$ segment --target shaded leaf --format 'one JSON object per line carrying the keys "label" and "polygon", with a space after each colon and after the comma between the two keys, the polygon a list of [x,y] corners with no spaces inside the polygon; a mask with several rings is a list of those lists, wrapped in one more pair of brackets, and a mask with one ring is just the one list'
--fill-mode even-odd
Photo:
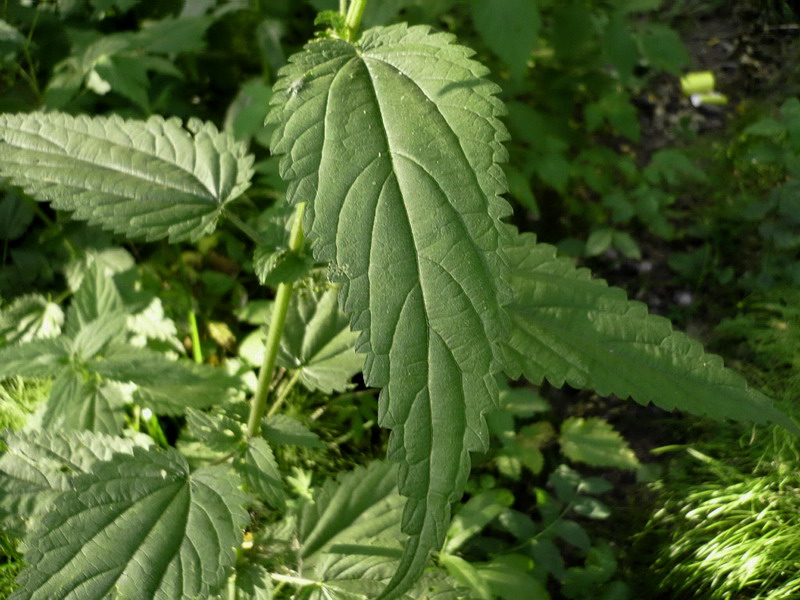
{"label": "shaded leaf", "polygon": [[319,448],[325,447],[317,435],[300,422],[292,418],[285,415],[274,415],[263,420],[261,430],[261,435],[268,441],[273,444],[284,445],[293,445],[306,447]]}
{"label": "shaded leaf", "polygon": [[82,374],[69,370],[64,370],[54,379],[47,404],[41,418],[41,426],[54,432],[60,429],[85,430],[101,433],[117,434],[122,431],[125,416],[124,409],[127,397],[119,385],[111,382],[99,383],[85,380]]}
{"label": "shaded leaf", "polygon": [[351,378],[362,369],[365,358],[354,351],[357,334],[349,330],[347,318],[338,308],[336,288],[321,289],[301,288],[296,291],[287,315],[278,358],[279,364],[288,369],[301,369],[300,381],[310,390],[319,390],[328,394],[346,389]]}
{"label": "shaded leaf", "polygon": [[585,418],[569,417],[562,423],[559,441],[563,454],[572,461],[580,462],[599,467],[614,467],[624,469],[635,469],[640,465],[638,460],[626,441],[608,422],[600,418]]}
{"label": "shaded leaf", "polygon": [[286,495],[280,472],[273,453],[266,440],[259,438],[249,440],[245,450],[234,464],[237,470],[242,476],[248,491],[263,499],[274,508],[280,509],[285,506]]}

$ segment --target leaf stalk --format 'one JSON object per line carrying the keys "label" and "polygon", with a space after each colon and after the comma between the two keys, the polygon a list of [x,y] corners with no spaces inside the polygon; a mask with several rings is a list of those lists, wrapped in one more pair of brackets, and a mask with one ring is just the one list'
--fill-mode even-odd
{"label": "leaf stalk", "polygon": [[[278,287],[266,340],[264,357],[259,374],[256,392],[251,405],[246,436],[250,438],[256,436],[260,433],[261,420],[265,413],[268,393],[274,374],[278,352],[293,289],[293,283],[281,283]],[[289,239],[289,251],[296,252],[301,249],[304,239],[302,224],[305,207],[305,203],[300,203],[296,206],[293,224]]]}
{"label": "leaf stalk", "polygon": [[356,40],[366,6],[368,0],[353,0],[348,9],[345,19],[345,23],[348,34],[348,41],[353,42]]}

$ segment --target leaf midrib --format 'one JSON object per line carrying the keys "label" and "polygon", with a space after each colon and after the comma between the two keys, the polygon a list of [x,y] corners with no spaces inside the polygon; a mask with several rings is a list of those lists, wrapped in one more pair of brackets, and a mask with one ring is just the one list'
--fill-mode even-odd
{"label": "leaf midrib", "polygon": [[[197,197],[196,192],[182,189],[174,185],[150,179],[145,174],[134,171],[126,172],[115,167],[97,163],[69,154],[66,148],[62,145],[39,132],[35,132],[21,127],[17,129],[0,125],[0,129],[6,129],[12,131],[20,131],[33,137],[37,137],[59,148],[64,154],[60,155],[53,151],[31,148],[19,143],[12,143],[6,138],[0,135],[0,144],[5,144],[24,151],[40,153],[49,156],[65,156],[88,165],[93,169],[103,169],[119,175],[136,177],[145,181],[159,185],[169,190],[182,192]],[[106,144],[156,160],[171,168],[176,168],[189,176],[201,186],[208,194],[207,199],[212,200],[215,204],[219,204],[216,191],[210,189],[199,179],[195,173],[176,163],[154,154],[150,154],[141,150],[104,138],[95,135],[82,132],[70,127],[60,126],[60,129],[78,136],[83,136],[102,143]],[[173,148],[175,147],[167,133],[163,131],[163,137],[168,138]],[[25,168],[30,165],[23,163],[11,163]],[[101,191],[88,188],[78,188],[100,193],[106,193]],[[193,156],[193,161],[196,165],[196,147]],[[42,166],[52,167],[56,166],[46,164]],[[190,136],[193,141],[196,136]],[[61,182],[51,182],[61,185]]]}

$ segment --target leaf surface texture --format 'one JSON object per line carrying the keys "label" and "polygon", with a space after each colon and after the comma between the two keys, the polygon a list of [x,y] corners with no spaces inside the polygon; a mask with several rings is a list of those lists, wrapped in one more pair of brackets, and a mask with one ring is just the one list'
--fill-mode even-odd
{"label": "leaf surface texture", "polygon": [[364,371],[368,385],[382,387],[379,418],[382,425],[393,429],[389,455],[400,463],[399,490],[408,497],[402,527],[411,537],[387,597],[403,593],[422,572],[430,550],[442,545],[449,520],[449,502],[460,496],[469,470],[469,450],[485,449],[488,440],[482,413],[496,405],[500,341],[504,336],[505,266],[498,251],[507,233],[500,221],[510,209],[498,195],[505,191],[505,179],[498,163],[507,157],[501,142],[508,137],[497,117],[504,111],[495,94],[499,88],[484,79],[487,70],[469,58],[473,52],[454,43],[451,35],[430,33],[429,28],[400,25],[366,31],[357,46],[337,39],[311,42],[282,72],[275,89],[270,120],[278,124],[272,145],[273,152],[285,155],[281,164],[282,177],[289,181],[288,196],[292,203],[309,202],[306,225],[317,261],[331,261],[334,279],[342,283],[341,305],[360,334],[356,349],[367,354]]}
{"label": "leaf surface texture", "polygon": [[0,152],[4,156],[0,168],[0,177],[6,177],[38,200],[50,201],[56,209],[74,211],[74,216],[130,237],[141,237],[151,240],[168,236],[173,241],[198,238],[213,231],[225,204],[245,191],[252,174],[252,157],[227,133],[221,133],[211,124],[192,119],[184,127],[180,120],[152,117],[146,121],[124,120],[116,116],[104,117],[71,116],[63,113],[0,114]]}

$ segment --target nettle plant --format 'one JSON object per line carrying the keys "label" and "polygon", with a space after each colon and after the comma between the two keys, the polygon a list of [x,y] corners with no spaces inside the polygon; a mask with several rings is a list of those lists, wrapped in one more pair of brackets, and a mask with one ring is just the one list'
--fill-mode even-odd
{"label": "nettle plant", "polygon": [[[269,121],[277,125],[272,142],[294,211],[287,239],[268,239],[237,215],[235,201],[249,187],[253,161],[243,145],[208,123],[154,117],[144,121],[45,113],[0,115],[0,175],[36,199],[127,237],[190,242],[210,233],[226,217],[254,237],[256,266],[276,289],[255,393],[244,399],[240,382],[219,368],[177,360],[131,342],[130,307],[101,269],[90,269],[72,301],[61,337],[17,341],[0,349],[0,377],[54,377],[38,429],[6,435],[7,451],[0,460],[0,507],[24,536],[25,567],[13,600],[95,599],[264,598],[294,588],[294,598],[458,598],[466,595],[430,557],[444,546],[452,509],[468,482],[471,451],[486,451],[490,435],[483,416],[497,407],[499,390],[506,378],[585,388],[718,418],[796,426],[714,356],[614,288],[504,222],[512,211],[505,200],[503,106],[484,68],[450,35],[401,24],[357,33],[366,1],[356,0],[343,12],[322,15],[332,29],[291,59],[275,85]],[[380,388],[379,424],[392,430],[387,462],[368,465],[312,491],[297,473],[291,484],[302,493],[289,500],[272,448],[279,444],[319,445],[319,440],[296,421],[266,409],[278,363],[293,367],[309,389],[339,390],[362,364],[365,385]],[[190,461],[160,435],[147,436],[124,427],[131,415],[149,423],[151,415],[185,415],[189,432],[217,458]],[[305,283],[307,245],[317,263],[328,263],[333,289]],[[264,519],[264,506],[283,516]]]}

